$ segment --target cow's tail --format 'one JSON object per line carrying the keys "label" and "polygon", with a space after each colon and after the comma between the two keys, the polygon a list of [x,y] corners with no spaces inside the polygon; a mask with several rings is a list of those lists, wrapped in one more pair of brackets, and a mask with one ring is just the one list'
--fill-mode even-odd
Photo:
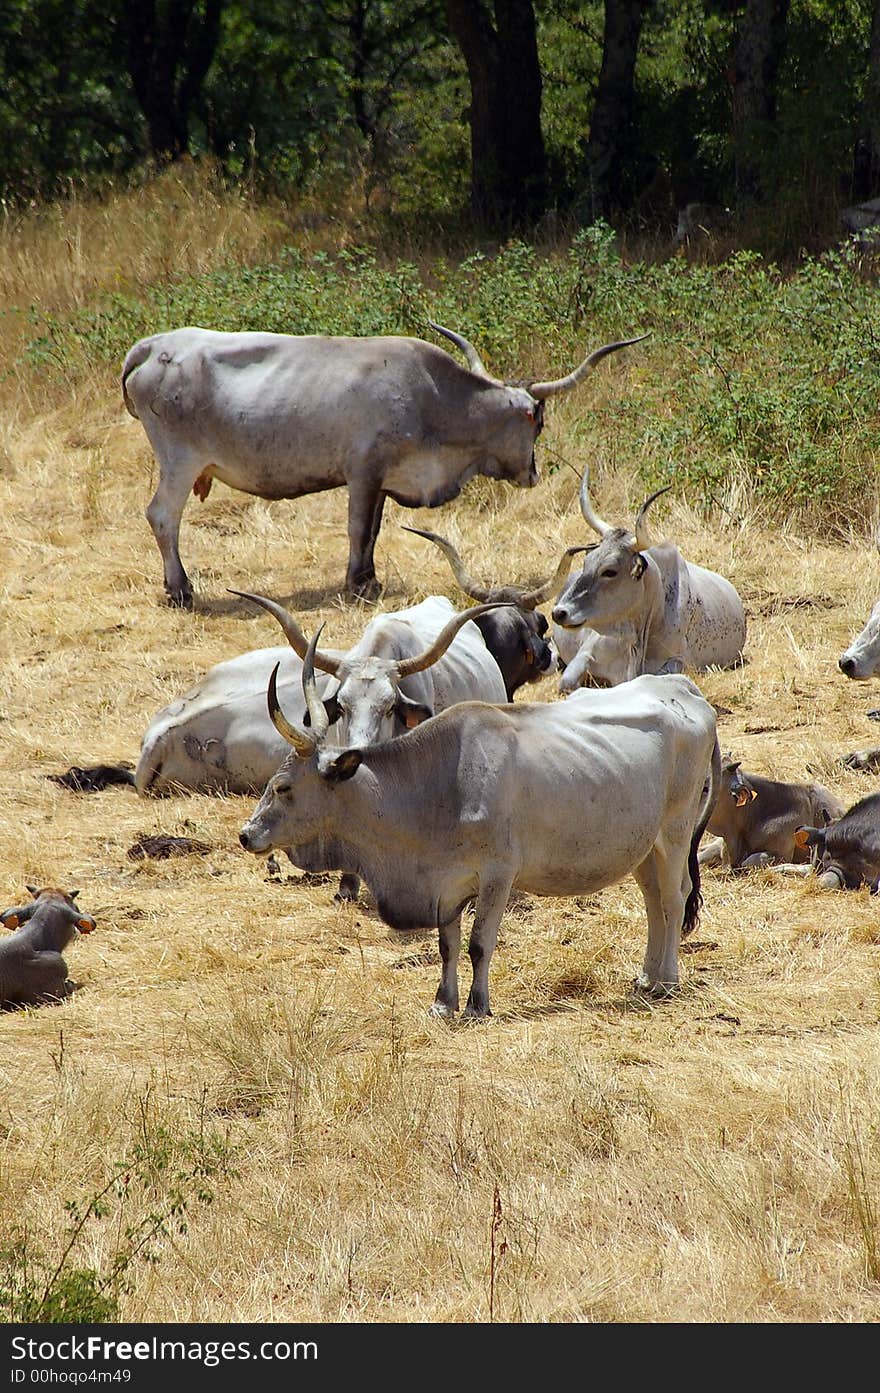
{"label": "cow's tail", "polygon": [[704,833],[718,796],[720,782],[721,760],[719,743],[716,735],[714,743],[708,781],[704,793],[703,800],[693,833],[689,850],[688,865],[691,887],[685,905],[681,935],[686,938],[697,926],[702,903],[700,869],[698,854],[699,843]]}
{"label": "cow's tail", "polygon": [[139,419],[138,414],[127,390],[127,380],[133,371],[147,361],[152,350],[152,346],[149,340],[144,339],[135,344],[129,351],[124,362],[121,381],[122,393],[125,404],[129,412],[135,419]]}

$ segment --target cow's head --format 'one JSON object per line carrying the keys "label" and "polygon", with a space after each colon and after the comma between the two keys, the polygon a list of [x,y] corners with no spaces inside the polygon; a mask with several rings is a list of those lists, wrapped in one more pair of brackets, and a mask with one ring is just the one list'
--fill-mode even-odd
{"label": "cow's head", "polygon": [[[341,744],[359,748],[382,742],[415,727],[434,714],[432,704],[406,695],[400,684],[429,668],[441,658],[465,624],[495,607],[496,602],[476,606],[453,616],[430,645],[424,651],[408,658],[390,659],[375,655],[359,656],[356,650],[340,656],[315,649],[313,666],[331,675],[336,681],[327,692],[322,705],[328,725],[340,723]],[[294,617],[280,605],[266,597],[246,592],[231,591],[267,610],[278,622],[295,652],[304,659],[310,646]],[[311,707],[306,712],[306,727],[311,724]]]}
{"label": "cow's head", "polygon": [[643,503],[637,515],[632,533],[607,523],[595,512],[589,494],[589,471],[585,468],[580,487],[580,504],[585,520],[600,537],[600,542],[587,548],[582,571],[569,580],[552,611],[552,619],[563,628],[576,628],[586,624],[600,631],[611,626],[634,623],[639,630],[647,608],[645,581],[651,562],[646,552],[651,543],[646,521],[647,512],[654,500],[668,490],[668,486],[654,492]]}
{"label": "cow's head", "polygon": [[721,778],[721,785],[729,798],[738,807],[744,807],[757,798],[758,794],[748,776],[741,772],[741,761],[734,760],[730,754],[726,754],[722,757]]}
{"label": "cow's head", "polygon": [[874,604],[866,625],[841,656],[838,661],[839,668],[847,678],[857,681],[864,681],[875,675],[880,669],[880,600]]}
{"label": "cow's head", "polygon": [[809,850],[818,873],[820,887],[834,889],[856,889],[866,883],[877,894],[880,872],[874,846],[875,840],[867,827],[859,825],[858,819],[848,820],[846,815],[843,819],[828,820],[824,827],[802,826],[797,828],[794,835],[796,846]]}
{"label": "cow's head", "polygon": [[[330,722],[315,681],[315,661],[320,628],[307,646],[303,665],[302,682],[310,724],[302,729],[286,719],[280,707],[277,692],[277,663],[270,677],[267,695],[268,711],[273,724],[292,749],[269,781],[255,810],[240,832],[239,839],[245,850],[262,855],[274,849],[306,848],[315,844],[326,846],[334,837],[337,825],[334,816],[333,795],[336,788],[353,777],[362,762],[362,751],[355,749],[324,748]],[[340,865],[338,869],[356,871],[357,867]]]}
{"label": "cow's head", "polygon": [[485,437],[486,456],[480,471],[526,488],[533,486],[539,479],[533,447],[544,424],[544,402],[550,398],[575,388],[605,356],[641,341],[649,335],[607,344],[589,354],[578,367],[562,378],[545,381],[500,381],[488,372],[476,349],[463,335],[431,322],[430,327],[456,345],[464,354],[471,372],[492,388],[504,394],[504,410],[491,412],[491,423]]}
{"label": "cow's head", "polygon": [[72,938],[75,934],[92,932],[96,927],[96,921],[89,915],[85,914],[75,902],[79,890],[67,892],[55,887],[39,887],[27,885],[27,889],[32,899],[24,905],[10,908],[0,912],[0,921],[8,930],[13,930],[28,922],[41,908],[52,907],[59,918],[69,924]]}
{"label": "cow's head", "polygon": [[554,653],[551,644],[547,642],[548,622],[537,606],[557,594],[569,572],[572,557],[585,549],[581,546],[569,547],[563,554],[553,575],[530,586],[513,583],[482,585],[467,570],[457,549],[446,539],[431,531],[406,527],[407,531],[431,541],[444,554],[462,591],[471,598],[490,605],[503,606],[476,621],[489,651],[496,660],[504,678],[508,699],[525,683],[538,680],[554,665]]}

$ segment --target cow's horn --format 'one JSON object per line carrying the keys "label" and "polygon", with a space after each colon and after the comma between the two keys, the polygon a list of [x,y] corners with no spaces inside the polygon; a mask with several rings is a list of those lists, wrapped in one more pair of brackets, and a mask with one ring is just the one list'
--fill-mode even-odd
{"label": "cow's horn", "polygon": [[528,388],[529,393],[536,399],[541,400],[574,388],[604,357],[620,349],[633,345],[647,338],[650,334],[645,334],[636,338],[609,343],[592,352],[579,366],[565,377],[552,381],[532,383]]}
{"label": "cow's horn", "polygon": [[446,338],[458,347],[464,355],[472,372],[491,381],[495,381],[488,372],[474,346],[463,336],[451,330],[432,321],[428,321],[431,328],[437,333]]}
{"label": "cow's horn", "polygon": [[324,626],[322,624],[311,639],[303,662],[302,679],[302,686],[311,721],[311,728],[317,742],[321,741],[327,731],[329,724],[327,712],[319,696],[315,676],[315,659],[317,651],[317,643]]}
{"label": "cow's horn", "polygon": [[[263,608],[276,618],[291,646],[300,658],[305,658],[309,645],[302,631],[292,616],[280,605],[266,597],[248,592],[241,592],[227,587],[229,593],[235,594],[252,602]],[[317,668],[331,675],[337,675],[340,660],[328,654],[316,652],[314,661]]]}
{"label": "cow's horn", "polygon": [[306,758],[314,752],[317,742],[312,734],[301,730],[289,722],[281,711],[277,694],[277,676],[280,664],[276,664],[271,673],[268,686],[267,697],[268,711],[273,724],[280,734],[294,749],[299,757]]}
{"label": "cow's horn", "polygon": [[579,489],[579,499],[582,515],[589,526],[602,537],[614,530],[611,524],[604,521],[595,511],[590,497],[589,486],[589,467],[585,465]]}
{"label": "cow's horn", "polygon": [[642,550],[651,545],[651,540],[646,521],[647,512],[654,501],[663,494],[669,491],[672,486],[670,485],[657,490],[647,497],[641,506],[637,514],[634,525],[634,533],[637,549]]}
{"label": "cow's horn", "polygon": [[467,622],[492,609],[500,607],[503,602],[494,602],[478,605],[454,616],[443,628],[433,643],[419,655],[413,658],[400,660],[397,665],[398,675],[401,679],[426,669],[438,661],[449,647],[460,630]]}
{"label": "cow's horn", "polygon": [[559,593],[571,567],[571,559],[575,554],[585,551],[586,547],[582,545],[570,546],[563,554],[555,572],[551,577],[531,590],[523,588],[518,601],[524,609],[533,610],[540,604],[554,597]]}
{"label": "cow's horn", "polygon": [[457,550],[450,542],[434,532],[405,526],[403,529],[420,536],[432,542],[441,550],[448,560],[458,585],[465,594],[482,603],[489,602],[493,593],[491,589],[479,586],[467,571]]}

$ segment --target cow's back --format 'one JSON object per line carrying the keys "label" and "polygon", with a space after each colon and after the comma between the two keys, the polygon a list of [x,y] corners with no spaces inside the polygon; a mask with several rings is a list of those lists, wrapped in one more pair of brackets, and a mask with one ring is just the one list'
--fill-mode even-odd
{"label": "cow's back", "polygon": [[687,666],[693,670],[703,670],[713,666],[726,667],[732,665],[741,657],[746,637],[746,617],[740,596],[731,582],[716,572],[690,562],[685,562],[689,592],[687,634]]}

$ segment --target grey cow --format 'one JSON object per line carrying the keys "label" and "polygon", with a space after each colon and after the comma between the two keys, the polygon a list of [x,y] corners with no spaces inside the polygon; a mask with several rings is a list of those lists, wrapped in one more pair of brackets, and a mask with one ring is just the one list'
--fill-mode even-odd
{"label": "grey cow", "polygon": [[673,542],[651,543],[646,518],[651,503],[666,489],[655,492],[641,505],[632,532],[605,522],[596,512],[589,494],[589,472],[585,467],[579,493],[582,513],[589,526],[601,537],[599,543],[587,548],[582,570],[569,578],[553,609],[553,639],[566,667],[560,682],[561,691],[572,690],[588,677],[610,687],[642,673],[656,673],[730,666],[741,658],[746,635],[746,621],[742,602],[732,583],[717,573],[685,560]]}
{"label": "grey cow", "polygon": [[432,326],[461,349],[469,365],[465,369],[441,348],[416,338],[297,336],[250,332],[226,333],[189,326],[146,338],[131,346],[122,369],[122,392],[127,409],[142,423],[159,464],[159,482],[146,514],[163,558],[165,591],[174,605],[192,607],[192,588],[179,556],[179,523],[190,492],[204,500],[215,477],[235,489],[269,499],[292,498],[344,485],[348,488],[349,561],[344,588],[351,595],[373,599],[378,592],[373,555],[387,496],[407,507],[436,507],[456,497],[469,479],[480,474],[529,488],[538,481],[534,444],[542,427],[545,400],[575,387],[604,356],[639,340],[615,341],[596,350],[566,377],[516,386],[490,376],[470,342],[448,329]]}
{"label": "grey cow", "polygon": [[741,771],[741,763],[726,753],[722,758],[719,794],[705,830],[719,840],[700,849],[699,858],[702,865],[716,864],[719,860],[732,869],[764,866],[776,861],[795,864],[809,860],[809,853],[795,841],[796,829],[806,823],[823,825],[841,816],[846,806],[825,787],[816,783],[798,784],[777,781]]}
{"label": "grey cow", "polygon": [[273,719],[292,749],[239,835],[244,849],[259,854],[283,847],[304,870],[340,869],[365,878],[384,921],[400,930],[438,926],[442,973],[432,1011],[450,1017],[459,1009],[457,965],[463,907],[477,901],[468,947],[474,975],[464,1015],[490,1015],[489,970],[500,921],[512,889],[553,897],[590,894],[633,874],[643,893],[648,919],[648,943],[639,984],[659,996],[678,985],[678,938],[695,927],[700,903],[697,849],[716,792],[719,760],[714,711],[687,677],[642,677],[612,692],[580,691],[564,702],[508,705],[462,702],[394,741],[359,749],[326,748],[327,715],[314,687],[314,636],[302,670],[311,730],[289,723],[278,705],[274,674],[267,693]]}
{"label": "grey cow", "polygon": [[14,932],[0,943],[0,1006],[32,1005],[64,999],[73,989],[62,953],[74,938],[97,928],[95,920],[75,903],[78,890],[68,893],[53,887],[39,888],[27,885],[32,900],[23,905],[7,909],[0,913],[0,923]]}

